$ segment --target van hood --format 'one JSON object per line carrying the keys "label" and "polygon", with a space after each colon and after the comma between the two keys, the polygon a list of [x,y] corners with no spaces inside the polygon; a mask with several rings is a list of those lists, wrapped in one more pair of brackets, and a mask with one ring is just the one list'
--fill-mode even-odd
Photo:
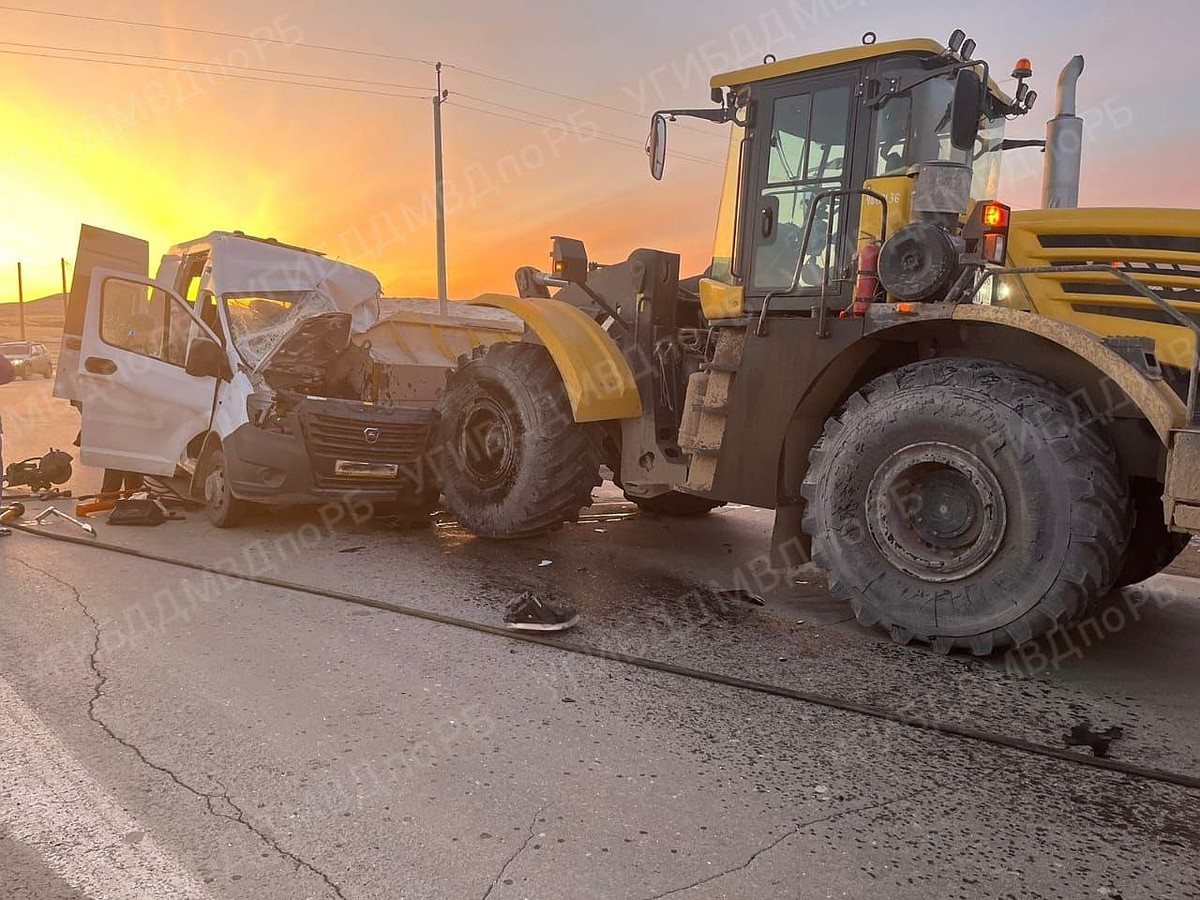
{"label": "van hood", "polygon": [[254,370],[275,390],[308,393],[319,391],[325,381],[328,367],[349,348],[351,341],[352,315],[344,312],[329,312],[301,319]]}

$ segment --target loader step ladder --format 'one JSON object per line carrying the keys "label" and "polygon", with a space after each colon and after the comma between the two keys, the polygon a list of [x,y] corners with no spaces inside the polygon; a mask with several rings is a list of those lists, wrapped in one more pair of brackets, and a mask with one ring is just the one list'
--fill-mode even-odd
{"label": "loader step ladder", "polygon": [[684,418],[695,425],[681,429],[680,440],[681,449],[691,457],[687,481],[681,488],[688,492],[704,492],[712,490],[726,428],[730,394],[741,362],[746,340],[746,331],[744,327],[720,327],[712,362],[689,380]]}

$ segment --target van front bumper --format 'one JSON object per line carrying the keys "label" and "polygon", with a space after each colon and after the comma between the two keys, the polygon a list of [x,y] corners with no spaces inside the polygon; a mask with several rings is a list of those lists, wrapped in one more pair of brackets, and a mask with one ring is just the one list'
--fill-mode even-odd
{"label": "van front bumper", "polygon": [[281,423],[281,431],[243,424],[223,441],[227,475],[233,494],[240,499],[277,504],[297,504],[354,498],[382,505],[418,505],[436,497],[437,487],[431,452],[437,414],[432,408],[383,406],[352,401],[306,398]]}

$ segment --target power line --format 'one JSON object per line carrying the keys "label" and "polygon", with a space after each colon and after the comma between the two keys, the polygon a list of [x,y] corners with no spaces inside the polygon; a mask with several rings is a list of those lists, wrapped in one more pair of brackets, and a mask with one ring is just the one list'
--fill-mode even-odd
{"label": "power line", "polygon": [[[454,96],[462,97],[502,109],[544,120],[548,124],[561,126],[564,124],[560,118],[542,114],[520,107],[505,104],[474,95],[461,92],[453,92]],[[638,139],[603,131],[596,129],[588,129],[587,133],[625,142],[632,146],[640,148],[644,147],[643,143]],[[723,165],[720,161],[693,155],[675,154],[681,158],[689,156],[696,161],[704,161],[716,165]],[[576,126],[571,129],[580,132]]]}
{"label": "power line", "polygon": [[311,82],[266,78],[222,72],[203,72],[180,66],[169,66],[118,60],[113,60],[0,49],[0,54],[117,66],[149,69],[196,74],[281,85],[299,86],[350,93],[374,95],[399,99],[428,100],[427,96],[380,91]]}
{"label": "power line", "polygon": [[[543,124],[524,118],[451,101],[447,101],[459,109],[465,110],[534,127],[543,128]],[[601,132],[589,132],[592,140],[596,140],[629,149],[645,150],[643,146],[639,143],[630,139]],[[723,164],[714,160],[678,153],[674,153],[671,157],[712,167],[722,168]]]}
{"label": "power line", "polygon": [[88,21],[164,30],[179,31],[203,35],[245,40],[325,51],[401,61],[430,66],[434,65],[433,61],[399,55],[364,50],[353,48],[288,41],[276,38],[262,37],[254,37],[244,34],[176,25],[172,25],[63,12],[8,5],[0,5],[0,11],[8,11]]}
{"label": "power line", "polygon": [[[579,97],[508,78],[491,74],[452,64],[444,64],[444,68],[450,68],[471,75],[571,101],[593,106],[623,115],[635,117],[644,121],[645,114],[621,107]],[[708,130],[686,125],[678,125],[677,128],[724,139],[727,136]]]}
{"label": "power line", "polygon": [[[189,33],[318,50],[328,52],[399,61],[429,66],[436,65],[433,61],[396,54],[385,53],[341,46],[314,44],[288,41],[277,38],[257,37],[225,31],[192,27],[36,9],[10,5],[0,5],[0,11],[18,12],[78,20]],[[466,74],[610,111],[619,114],[644,119],[644,114],[633,110],[552,90],[535,85],[453,64],[444,64],[444,68],[451,68]],[[677,128],[725,140],[724,134],[679,123]]]}
{"label": "power line", "polygon": [[67,53],[81,53],[178,63],[220,69],[226,68],[252,72],[308,78],[316,78],[349,83],[409,90],[432,90],[426,86],[367,80],[293,70],[283,70],[239,65],[220,62],[131,53],[122,51],[95,50],[84,47],[69,47],[4,41],[0,41],[0,45],[30,49],[46,50]]}

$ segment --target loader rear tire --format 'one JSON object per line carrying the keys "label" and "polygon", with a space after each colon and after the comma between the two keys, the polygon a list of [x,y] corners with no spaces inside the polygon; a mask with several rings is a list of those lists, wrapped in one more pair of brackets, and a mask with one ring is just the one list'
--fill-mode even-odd
{"label": "loader rear tire", "polygon": [[1121,588],[1140,583],[1166,569],[1183,551],[1191,540],[1189,535],[1171,532],[1165,525],[1162,500],[1162,485],[1150,479],[1135,479],[1131,490],[1134,515],[1133,528],[1121,571],[1115,586]]}
{"label": "loader rear tire", "polygon": [[658,516],[677,518],[691,518],[705,515],[714,509],[724,506],[724,502],[712,500],[678,491],[670,491],[653,497],[638,497],[625,493],[626,498],[638,506],[640,510]]}
{"label": "loader rear tire", "polygon": [[829,573],[831,590],[849,599],[860,622],[884,627],[897,642],[922,641],[942,652],[964,647],[979,656],[1027,642],[1079,616],[1116,583],[1130,532],[1128,485],[1106,436],[1078,411],[1059,388],[1016,367],[974,359],[934,359],[909,365],[867,384],[827,424],[813,452],[802,490],[806,503],[804,526],[813,541],[813,561]]}
{"label": "loader rear tire", "polygon": [[601,434],[596,426],[575,422],[563,381],[548,351],[537,343],[505,342],[478,349],[475,356],[450,373],[438,403],[443,497],[461,525],[478,535],[491,538],[523,538],[552,530],[569,521],[577,521],[581,509],[592,504],[592,490],[601,483]]}

